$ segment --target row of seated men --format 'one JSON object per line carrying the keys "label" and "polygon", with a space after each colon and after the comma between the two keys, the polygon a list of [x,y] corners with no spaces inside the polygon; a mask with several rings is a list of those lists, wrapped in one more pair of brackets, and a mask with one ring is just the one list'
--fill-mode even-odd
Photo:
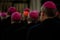
{"label": "row of seated men", "polygon": [[[1,30],[1,35],[3,36],[1,36],[3,40],[56,40],[60,39],[59,35],[60,37],[60,22],[59,15],[60,15],[57,11],[57,8],[54,2],[50,1],[45,2],[41,7],[41,10],[40,15],[38,11],[34,10],[30,12],[29,11],[27,12],[27,11],[26,9],[24,13],[25,17],[24,15],[25,19],[26,20],[22,20],[22,18],[21,13],[17,12],[15,11],[17,10],[12,11],[15,13],[12,13],[9,9],[10,13],[9,11],[9,16],[6,17],[6,14],[3,12],[1,15],[0,25],[1,27],[0,26]],[[29,15],[29,20],[28,18],[27,20],[28,16],[25,15]],[[12,7],[12,9],[13,9],[13,8]],[[28,13],[29,12],[29,14]]]}

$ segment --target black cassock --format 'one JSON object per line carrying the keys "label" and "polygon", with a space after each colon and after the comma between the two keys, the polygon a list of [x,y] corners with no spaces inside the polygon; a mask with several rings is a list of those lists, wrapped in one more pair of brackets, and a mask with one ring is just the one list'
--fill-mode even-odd
{"label": "black cassock", "polygon": [[55,18],[52,19],[47,19],[40,24],[35,25],[29,28],[27,34],[27,39],[25,40],[52,40],[57,39],[55,40],[60,39],[59,37],[60,35],[60,22]]}

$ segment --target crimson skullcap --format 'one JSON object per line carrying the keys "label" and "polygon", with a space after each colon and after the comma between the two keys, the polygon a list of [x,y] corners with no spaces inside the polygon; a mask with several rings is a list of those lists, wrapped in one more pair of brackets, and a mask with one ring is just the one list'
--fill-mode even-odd
{"label": "crimson skullcap", "polygon": [[6,17],[7,15],[7,13],[6,12],[2,12],[1,15],[2,17]]}
{"label": "crimson skullcap", "polygon": [[9,7],[8,10],[9,13],[12,13],[17,11],[15,7]]}
{"label": "crimson skullcap", "polygon": [[39,15],[39,12],[36,10],[33,11],[29,14],[30,18],[35,19],[37,19]]}
{"label": "crimson skullcap", "polygon": [[14,12],[11,16],[12,20],[19,21],[17,20],[21,20],[21,16],[22,18],[21,13],[17,12]]}
{"label": "crimson skullcap", "polygon": [[30,9],[29,8],[25,8],[24,11],[28,11],[29,13]]}
{"label": "crimson skullcap", "polygon": [[42,5],[46,8],[49,8],[56,9],[56,7],[55,3],[51,1],[48,1],[46,2]]}

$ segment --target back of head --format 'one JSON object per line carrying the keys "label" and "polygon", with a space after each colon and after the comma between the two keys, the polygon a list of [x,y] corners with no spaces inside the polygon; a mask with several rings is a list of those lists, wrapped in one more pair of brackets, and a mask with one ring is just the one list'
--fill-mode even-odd
{"label": "back of head", "polygon": [[8,10],[7,10],[9,15],[10,15],[15,12],[17,11],[15,7],[9,7]]}
{"label": "back of head", "polygon": [[28,17],[30,10],[29,8],[25,8],[23,12],[23,20],[26,24],[28,20]]}
{"label": "back of head", "polygon": [[17,22],[19,22],[21,19],[21,13],[17,12],[14,12],[11,16],[12,21]]}
{"label": "back of head", "polygon": [[29,8],[25,8],[24,11],[28,11],[29,13],[30,9]]}
{"label": "back of head", "polygon": [[7,13],[6,12],[2,12],[1,15],[1,17],[6,17],[7,15]]}
{"label": "back of head", "polygon": [[56,14],[56,7],[55,3],[51,1],[49,1],[45,2],[42,6],[41,11],[45,13],[48,17],[54,17]]}
{"label": "back of head", "polygon": [[33,20],[37,21],[39,16],[39,12],[37,10],[33,10],[35,11],[30,12],[29,16],[32,21],[35,21]]}
{"label": "back of head", "polygon": [[6,20],[7,18],[7,13],[5,12],[1,12],[1,20]]}

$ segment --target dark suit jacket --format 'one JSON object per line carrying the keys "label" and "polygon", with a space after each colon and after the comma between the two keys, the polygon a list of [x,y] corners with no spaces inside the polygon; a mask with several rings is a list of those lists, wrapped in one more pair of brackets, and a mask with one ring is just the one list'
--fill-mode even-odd
{"label": "dark suit jacket", "polygon": [[54,19],[46,19],[43,23],[35,25],[35,26],[32,27],[34,28],[29,28],[27,34],[27,39],[25,40],[52,40],[57,39],[55,40],[59,39],[60,33],[59,35],[60,31],[60,23],[57,19],[53,18]]}

